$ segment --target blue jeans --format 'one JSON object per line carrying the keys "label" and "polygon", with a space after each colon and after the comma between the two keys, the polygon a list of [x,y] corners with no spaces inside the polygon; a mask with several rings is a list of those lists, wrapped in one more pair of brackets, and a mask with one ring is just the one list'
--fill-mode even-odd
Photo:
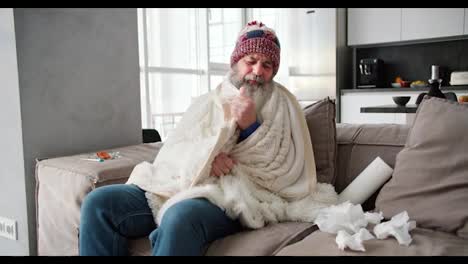
{"label": "blue jeans", "polygon": [[100,187],[94,190],[85,197],[81,210],[79,234],[79,254],[83,256],[90,255],[129,255],[128,240],[148,236],[152,247],[152,255],[203,255],[211,242],[242,230],[239,221],[230,219],[221,209],[204,198],[190,199],[179,202],[169,208],[164,215],[160,226],[156,225],[145,196],[145,191],[134,185],[126,184],[117,184]]}

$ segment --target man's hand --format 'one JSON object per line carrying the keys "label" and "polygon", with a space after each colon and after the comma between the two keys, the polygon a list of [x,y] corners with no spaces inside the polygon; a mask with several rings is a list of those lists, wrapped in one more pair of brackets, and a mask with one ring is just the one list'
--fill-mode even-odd
{"label": "man's hand", "polygon": [[240,129],[244,130],[254,123],[256,120],[256,114],[255,103],[252,98],[248,96],[244,87],[240,87],[240,95],[235,97],[232,101],[231,106],[231,113],[240,128]]}
{"label": "man's hand", "polygon": [[229,173],[237,162],[226,154],[222,152],[215,157],[215,158],[212,164],[212,168],[210,174],[212,176],[218,176],[218,177]]}

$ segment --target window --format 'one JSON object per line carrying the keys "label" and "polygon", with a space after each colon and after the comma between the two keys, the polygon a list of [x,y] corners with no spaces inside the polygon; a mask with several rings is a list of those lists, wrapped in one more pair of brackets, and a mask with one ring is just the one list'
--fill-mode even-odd
{"label": "window", "polygon": [[201,25],[206,24],[203,9],[189,8],[166,9],[158,8],[154,9],[139,9],[139,36],[140,54],[142,114],[143,127],[157,129],[161,135],[165,139],[194,98],[208,91],[209,87],[208,83],[206,61],[207,54],[206,45],[206,31]]}
{"label": "window", "polygon": [[242,10],[241,8],[208,8],[209,34],[209,51],[210,63],[219,63],[224,64],[229,63],[231,54],[235,46],[237,36],[243,25]]}
{"label": "window", "polygon": [[163,8],[155,8],[153,9],[139,9],[139,38],[141,81],[142,121],[144,127],[157,129],[163,140],[167,137],[194,98],[215,88],[223,79],[229,69],[230,55],[234,48],[237,35],[245,23],[242,8],[183,8],[179,9]]}
{"label": "window", "polygon": [[239,32],[244,24],[243,13],[243,9],[239,8],[208,8],[208,18],[209,36],[208,40],[209,44],[209,70],[210,89],[215,89],[220,84],[230,68],[230,56],[235,47],[235,43]]}

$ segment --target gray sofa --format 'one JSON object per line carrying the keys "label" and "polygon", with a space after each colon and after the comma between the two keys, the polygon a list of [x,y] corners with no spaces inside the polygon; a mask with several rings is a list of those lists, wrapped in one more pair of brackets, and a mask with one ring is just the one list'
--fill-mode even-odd
{"label": "gray sofa", "polygon": [[[63,255],[72,256],[78,254],[78,233],[80,206],[85,195],[95,188],[109,184],[125,182],[133,167],[141,161],[153,161],[160,147],[161,143],[150,143],[116,149],[124,158],[102,163],[87,162],[79,159],[82,155],[49,159],[38,162],[36,168],[36,179],[38,255]],[[468,255],[468,240],[449,233],[429,229],[417,228],[411,232],[413,241],[409,247],[401,246],[393,238],[365,241],[366,252],[340,251],[335,242],[335,235],[321,232],[313,224],[288,222],[270,225],[262,229],[245,231],[214,242],[207,248],[206,255],[251,255],[255,256],[272,255],[299,255],[304,256],[327,255]],[[334,183],[338,194],[370,163],[379,155],[389,166],[394,167],[396,155],[401,151],[405,144],[409,129],[407,126],[394,124],[336,124],[337,155],[336,160],[336,178]],[[150,243],[148,238],[142,238],[131,242],[131,254],[136,255],[150,255]],[[373,210],[378,191],[362,205],[364,210]]]}

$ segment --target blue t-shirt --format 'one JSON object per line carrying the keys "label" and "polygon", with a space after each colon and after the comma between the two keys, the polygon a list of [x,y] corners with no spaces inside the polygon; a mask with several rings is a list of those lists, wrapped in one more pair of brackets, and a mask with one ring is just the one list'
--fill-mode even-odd
{"label": "blue t-shirt", "polygon": [[260,125],[261,124],[257,121],[255,121],[255,122],[244,130],[241,131],[239,136],[238,143],[242,141],[251,135]]}

